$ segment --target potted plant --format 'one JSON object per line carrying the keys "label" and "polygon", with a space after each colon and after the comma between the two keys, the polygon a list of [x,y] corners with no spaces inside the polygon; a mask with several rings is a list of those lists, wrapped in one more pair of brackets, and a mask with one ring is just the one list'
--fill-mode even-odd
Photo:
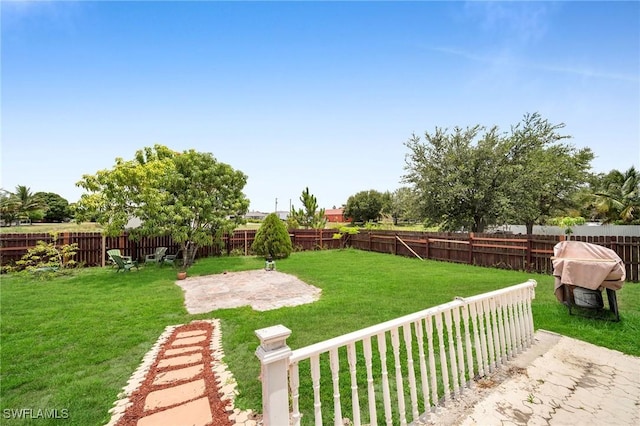
{"label": "potted plant", "polygon": [[178,280],[182,280],[186,279],[187,275],[187,270],[189,266],[183,257],[182,259],[175,259],[175,263],[178,268],[177,277]]}

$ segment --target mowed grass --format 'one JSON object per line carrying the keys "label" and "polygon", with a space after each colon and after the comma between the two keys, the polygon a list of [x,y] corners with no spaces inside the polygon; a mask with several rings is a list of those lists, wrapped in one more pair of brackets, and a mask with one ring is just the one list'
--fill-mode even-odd
{"label": "mowed grass", "polygon": [[[640,285],[628,283],[617,294],[622,321],[616,323],[569,316],[566,308],[558,303],[553,295],[553,278],[548,276],[397,257],[391,255],[350,250],[294,253],[289,259],[276,261],[278,271],[294,274],[306,282],[322,289],[322,299],[312,304],[257,313],[248,307],[220,310],[201,315],[189,315],[184,308],[182,291],[175,283],[175,269],[146,267],[137,272],[115,274],[112,269],[90,268],[48,281],[35,281],[27,275],[3,276],[0,291],[1,390],[0,416],[8,409],[67,409],[70,416],[64,424],[83,425],[105,424],[110,417],[108,411],[131,375],[166,326],[206,318],[221,318],[225,360],[238,381],[240,394],[235,403],[240,407],[261,410],[259,364],[254,354],[258,342],[253,330],[281,323],[293,331],[288,343],[293,349],[452,300],[456,296],[469,296],[523,282],[531,278],[539,281],[533,308],[535,326],[635,355],[640,355]],[[252,257],[219,257],[200,260],[190,271],[191,276],[261,268],[264,260]],[[2,424],[57,424],[60,420],[50,419],[20,420],[3,417]]]}

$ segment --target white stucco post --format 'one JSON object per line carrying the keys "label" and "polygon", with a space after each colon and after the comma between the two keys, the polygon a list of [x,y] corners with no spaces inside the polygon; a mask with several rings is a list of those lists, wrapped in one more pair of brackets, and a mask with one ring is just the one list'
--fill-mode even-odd
{"label": "white stucco post", "polygon": [[262,397],[263,422],[265,426],[280,426],[289,424],[288,366],[291,350],[286,344],[286,339],[291,335],[291,330],[281,325],[277,325],[254,331],[261,342],[255,353],[261,363]]}

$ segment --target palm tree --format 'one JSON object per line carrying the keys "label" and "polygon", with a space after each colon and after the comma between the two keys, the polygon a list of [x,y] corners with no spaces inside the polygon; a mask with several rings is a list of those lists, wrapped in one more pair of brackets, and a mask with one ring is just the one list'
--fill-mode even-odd
{"label": "palm tree", "polygon": [[595,192],[596,206],[597,211],[605,217],[605,222],[621,221],[626,224],[629,224],[640,220],[640,174],[633,166],[623,174],[616,170],[609,173],[605,178],[605,183],[604,188],[600,191]]}
{"label": "palm tree", "polygon": [[8,191],[0,188],[0,218],[4,223],[5,226],[11,226],[13,222],[17,220],[19,216],[19,210],[20,204],[14,195]]}
{"label": "palm tree", "polygon": [[17,185],[14,193],[12,196],[18,203],[18,209],[20,218],[29,219],[35,211],[46,209],[46,203],[42,199],[31,192],[30,188],[23,185]]}

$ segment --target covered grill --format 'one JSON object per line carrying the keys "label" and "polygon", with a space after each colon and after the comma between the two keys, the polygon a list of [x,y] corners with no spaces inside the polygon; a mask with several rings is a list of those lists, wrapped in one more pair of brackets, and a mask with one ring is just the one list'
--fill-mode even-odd
{"label": "covered grill", "polygon": [[555,282],[554,292],[557,299],[568,307],[570,315],[574,307],[600,310],[604,310],[604,303],[601,290],[606,289],[609,309],[615,315],[615,320],[619,320],[616,291],[623,287],[626,276],[624,263],[613,250],[598,245],[575,241],[564,241],[555,245],[552,259]]}

